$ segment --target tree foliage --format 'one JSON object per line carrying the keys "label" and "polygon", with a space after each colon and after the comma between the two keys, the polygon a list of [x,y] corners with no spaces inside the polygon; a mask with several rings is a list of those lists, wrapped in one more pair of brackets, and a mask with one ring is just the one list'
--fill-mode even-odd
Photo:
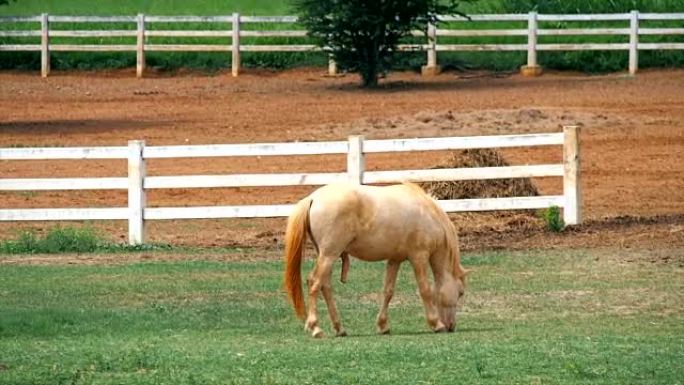
{"label": "tree foliage", "polygon": [[425,31],[428,22],[437,22],[437,15],[458,13],[458,3],[471,0],[333,0],[292,0],[301,21],[307,28],[311,37],[315,39],[318,45],[329,51],[340,68],[360,73],[364,86],[376,86],[379,75],[390,69],[393,55],[400,40],[416,29]]}
{"label": "tree foliage", "polygon": [[11,2],[15,1],[17,0],[0,0],[0,5],[7,5]]}

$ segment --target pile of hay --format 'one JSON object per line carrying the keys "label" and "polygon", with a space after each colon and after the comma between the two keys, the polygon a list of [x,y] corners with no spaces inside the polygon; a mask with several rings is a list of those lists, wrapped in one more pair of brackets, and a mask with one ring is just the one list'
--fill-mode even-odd
{"label": "pile of hay", "polygon": [[[476,180],[468,181],[428,182],[420,184],[423,189],[437,199],[460,199],[483,198],[539,196],[538,191],[529,178],[516,178],[512,179]],[[494,149],[470,149],[452,153],[445,163],[434,168],[457,168],[510,166],[510,164]]]}

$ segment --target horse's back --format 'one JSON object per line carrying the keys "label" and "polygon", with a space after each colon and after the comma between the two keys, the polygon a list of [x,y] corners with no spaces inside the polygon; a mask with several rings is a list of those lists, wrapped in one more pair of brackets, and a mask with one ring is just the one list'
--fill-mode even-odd
{"label": "horse's back", "polygon": [[363,222],[373,208],[370,203],[359,190],[360,186],[346,183],[338,183],[324,186],[320,188],[311,194],[312,204],[310,210],[310,219],[312,228],[327,228],[335,224],[347,227],[347,231],[355,231],[356,223]]}
{"label": "horse's back", "polygon": [[383,215],[416,215],[425,210],[425,201],[418,196],[414,186],[408,185],[394,185],[381,187],[366,185],[359,185],[347,183],[338,183],[324,186],[315,191],[311,196],[313,202],[312,211],[321,212],[328,216],[348,215],[353,216],[360,221],[368,221]]}

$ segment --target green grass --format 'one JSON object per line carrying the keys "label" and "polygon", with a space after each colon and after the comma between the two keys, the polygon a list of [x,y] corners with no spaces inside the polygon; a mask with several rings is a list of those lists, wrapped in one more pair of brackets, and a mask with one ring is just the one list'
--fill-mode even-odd
{"label": "green grass", "polygon": [[[203,261],[140,263],[117,265],[36,266],[3,264],[0,280],[0,384],[275,384],[284,383],[377,384],[462,383],[485,384],[681,384],[684,377],[684,311],[681,295],[684,285],[681,251],[669,251],[671,264],[649,262],[657,252],[556,251],[520,253],[493,253],[465,256],[464,265],[475,268],[457,333],[437,335],[428,333],[409,266],[402,266],[395,301],[389,312],[393,335],[375,336],[373,326],[384,266],[354,261],[348,285],[334,284],[339,308],[350,338],[314,340],[304,333],[281,293],[281,264],[277,262],[226,263]],[[326,314],[322,309],[323,327],[330,332]]]}
{"label": "green grass", "polygon": [[144,251],[166,251],[174,249],[170,244],[151,244],[133,245],[114,243],[107,240],[99,230],[89,226],[74,227],[57,225],[48,230],[44,235],[40,235],[34,230],[24,230],[19,232],[14,239],[0,240],[0,254],[44,254],[96,252],[105,253]]}
{"label": "green grass", "polygon": [[5,7],[0,7],[0,15],[32,15],[39,14],[44,12],[57,15],[117,15],[142,13],[160,15],[224,15],[236,12],[246,15],[274,15],[291,14],[290,8],[287,1],[279,0],[274,1],[260,0],[204,0],[188,1],[166,0],[146,0],[124,1],[110,0],[98,1],[96,9],[93,8],[93,2],[88,0],[49,1],[43,0],[20,0]]}

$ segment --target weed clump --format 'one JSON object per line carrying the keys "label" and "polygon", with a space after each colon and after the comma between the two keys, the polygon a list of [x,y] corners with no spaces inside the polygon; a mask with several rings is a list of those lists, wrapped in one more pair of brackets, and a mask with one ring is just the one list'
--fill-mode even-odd
{"label": "weed clump", "polygon": [[87,226],[82,227],[60,226],[55,226],[44,235],[40,235],[34,230],[24,230],[14,239],[0,241],[0,254],[47,254],[100,252],[104,253],[127,252],[141,252],[170,250],[173,246],[166,244],[153,244],[131,245],[114,243],[107,240],[94,228]]}
{"label": "weed clump", "polygon": [[557,206],[552,206],[546,209],[540,211],[540,215],[543,220],[545,224],[546,229],[552,232],[561,232],[565,228],[565,224],[561,214],[560,208]]}
{"label": "weed clump", "polygon": [[48,254],[72,252],[79,253],[95,251],[102,242],[102,238],[93,228],[87,227],[66,227],[56,226],[49,231],[45,236],[39,236],[35,231],[29,230],[21,232],[15,240],[8,240],[0,243],[0,253],[9,254],[40,254],[44,253]]}

